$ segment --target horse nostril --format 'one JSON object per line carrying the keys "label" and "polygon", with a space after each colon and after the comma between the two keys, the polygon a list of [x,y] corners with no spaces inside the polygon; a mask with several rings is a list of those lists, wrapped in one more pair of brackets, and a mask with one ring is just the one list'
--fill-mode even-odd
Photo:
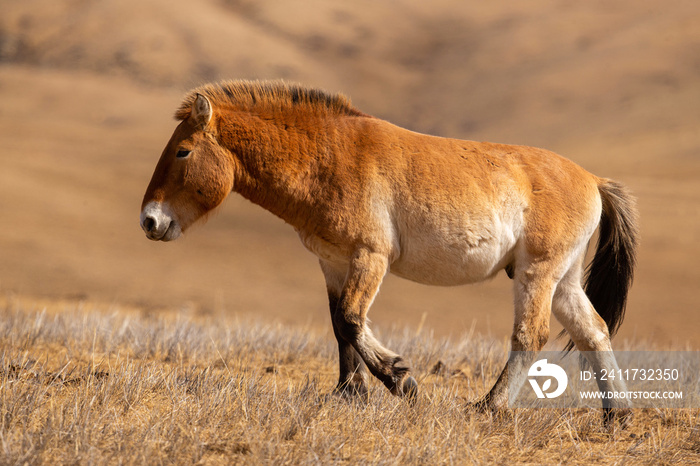
{"label": "horse nostril", "polygon": [[155,225],[155,220],[151,217],[146,217],[144,220],[143,224],[143,228],[144,228],[146,232],[151,232],[153,229]]}

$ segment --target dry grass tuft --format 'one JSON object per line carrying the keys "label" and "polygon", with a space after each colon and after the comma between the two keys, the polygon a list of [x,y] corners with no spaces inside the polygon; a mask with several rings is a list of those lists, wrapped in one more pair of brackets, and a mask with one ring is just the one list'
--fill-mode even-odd
{"label": "dry grass tuft", "polygon": [[14,303],[3,305],[0,326],[0,464],[49,463],[200,464],[263,463],[371,463],[375,464],[554,463],[588,464],[593,463],[672,464],[700,461],[699,410],[639,411],[630,429],[612,432],[603,429],[599,410],[517,410],[494,416],[468,411],[464,405],[492,384],[507,354],[503,343],[471,337],[457,344],[403,331],[380,337],[411,361],[423,391],[413,408],[374,383],[367,402],[349,401],[328,395],[336,378],[335,343],[326,335],[319,335],[306,328],[285,328],[258,322],[187,320],[173,315],[145,316],[134,312],[100,311],[75,304],[59,310]]}

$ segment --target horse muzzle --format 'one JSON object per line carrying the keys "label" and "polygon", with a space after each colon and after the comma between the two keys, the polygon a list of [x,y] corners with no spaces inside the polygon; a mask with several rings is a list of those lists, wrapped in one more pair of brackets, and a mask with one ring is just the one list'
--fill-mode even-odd
{"label": "horse muzzle", "polygon": [[149,202],[142,210],[140,218],[140,223],[148,239],[156,241],[171,241],[177,239],[182,233],[182,229],[178,221],[175,219],[167,205],[157,202]]}

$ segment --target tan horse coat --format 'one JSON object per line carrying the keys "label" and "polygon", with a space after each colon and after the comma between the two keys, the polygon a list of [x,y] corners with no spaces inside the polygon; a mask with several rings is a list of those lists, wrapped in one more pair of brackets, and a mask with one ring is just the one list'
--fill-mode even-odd
{"label": "tan horse coat", "polygon": [[[621,185],[592,175],[569,160],[543,149],[441,138],[415,133],[358,111],[344,97],[280,83],[236,82],[204,86],[189,93],[175,116],[181,121],[164,151],[143,200],[141,223],[149,239],[170,241],[222,202],[232,190],[285,220],[296,229],[305,247],[318,256],[326,280],[333,324],[339,347],[340,375],[337,390],[343,393],[367,393],[365,366],[395,394],[415,393],[416,384],[402,358],[381,345],[367,326],[367,313],[386,272],[429,285],[457,285],[482,281],[505,269],[514,280],[515,318],[512,340],[512,351],[539,351],[549,337],[549,316],[553,311],[580,350],[610,351],[610,335],[621,322],[634,266],[637,232],[634,202]],[[480,404],[495,409],[506,405],[509,372],[512,386],[520,387],[533,357],[513,353],[500,379]],[[601,238],[585,291],[582,286],[583,258],[590,238],[600,223]],[[613,357],[589,356],[594,367],[616,367]]]}

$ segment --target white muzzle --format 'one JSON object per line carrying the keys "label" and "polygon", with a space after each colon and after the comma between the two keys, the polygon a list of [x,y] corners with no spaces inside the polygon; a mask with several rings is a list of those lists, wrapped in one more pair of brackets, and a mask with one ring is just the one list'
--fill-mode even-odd
{"label": "white muzzle", "polygon": [[156,241],[169,241],[177,239],[183,232],[179,223],[174,217],[168,205],[164,203],[152,201],[147,204],[141,212],[140,221],[141,226],[149,239]]}

